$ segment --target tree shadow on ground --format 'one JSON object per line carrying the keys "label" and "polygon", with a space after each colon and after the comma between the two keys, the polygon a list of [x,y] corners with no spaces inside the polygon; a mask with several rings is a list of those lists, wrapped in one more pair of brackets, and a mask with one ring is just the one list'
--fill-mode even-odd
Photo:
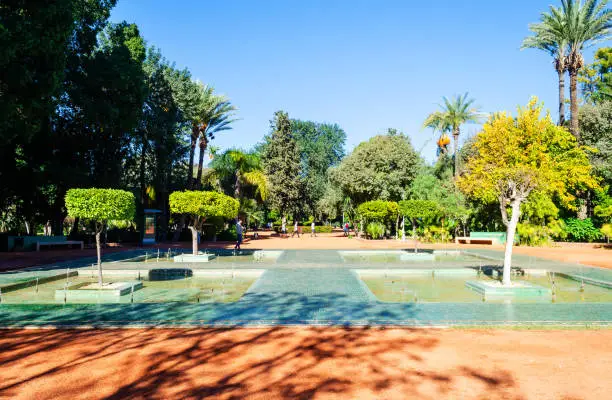
{"label": "tree shadow on ground", "polygon": [[0,363],[5,373],[0,386],[0,396],[25,398],[34,393],[40,398],[63,397],[160,399],[177,398],[197,399],[288,398],[295,399],[330,398],[384,398],[451,397],[457,379],[466,380],[472,389],[468,397],[499,398],[522,398],[510,372],[492,371],[475,365],[436,367],[427,363],[427,356],[439,345],[438,332],[420,329],[344,328],[291,328],[273,327],[252,329],[142,329],[98,330],[52,330],[0,331]]}

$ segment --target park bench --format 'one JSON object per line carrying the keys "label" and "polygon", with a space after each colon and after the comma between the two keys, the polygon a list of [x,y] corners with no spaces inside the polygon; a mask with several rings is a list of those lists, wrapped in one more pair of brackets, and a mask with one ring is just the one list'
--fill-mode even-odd
{"label": "park bench", "polygon": [[505,244],[506,240],[506,232],[471,232],[470,236],[464,237],[455,237],[455,243],[476,244],[485,244],[498,245]]}
{"label": "park bench", "polygon": [[66,245],[70,246],[75,245],[80,245],[81,250],[82,249],[84,248],[84,242],[82,241],[68,240],[64,240],[62,241],[43,241],[45,242],[37,241],[36,244],[36,251],[38,252],[42,246],[57,246]]}

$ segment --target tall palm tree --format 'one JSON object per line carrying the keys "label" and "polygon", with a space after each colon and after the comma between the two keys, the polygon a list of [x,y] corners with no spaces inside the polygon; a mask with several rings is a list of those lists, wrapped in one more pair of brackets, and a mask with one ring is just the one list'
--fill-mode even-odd
{"label": "tall palm tree", "polygon": [[570,105],[571,117],[570,130],[580,140],[578,120],[578,103],[577,80],[579,71],[584,67],[584,59],[582,55],[583,50],[599,42],[609,39],[612,33],[612,10],[607,8],[608,0],[562,0],[561,9],[551,8],[551,12],[558,13],[563,19],[565,36],[568,47],[567,66],[570,78]]}
{"label": "tall palm tree", "polygon": [[459,169],[458,143],[460,132],[460,126],[466,123],[475,123],[480,121],[481,115],[478,108],[473,106],[474,99],[468,99],[468,92],[463,95],[458,95],[450,100],[443,96],[444,104],[440,106],[441,110],[433,113],[428,116],[424,123],[424,127],[430,127],[434,126],[438,129],[447,129],[450,127],[454,141],[453,145],[454,149],[454,175],[458,177]]}
{"label": "tall palm tree", "polygon": [[236,109],[225,96],[214,94],[214,88],[200,84],[200,99],[196,116],[193,120],[192,139],[192,147],[193,145],[193,135],[197,134],[199,138],[199,155],[197,177],[191,187],[200,187],[202,175],[204,157],[209,141],[215,138],[215,134],[222,131],[231,129],[231,123],[235,121],[232,117],[233,113]]}
{"label": "tall palm tree", "polygon": [[534,34],[524,39],[521,46],[521,50],[528,48],[538,49],[549,53],[553,58],[553,64],[558,76],[558,92],[559,126],[565,124],[565,73],[568,69],[567,42],[564,27],[565,26],[563,16],[559,13],[557,9],[552,8],[550,13],[541,13],[541,23],[530,24],[529,28]]}

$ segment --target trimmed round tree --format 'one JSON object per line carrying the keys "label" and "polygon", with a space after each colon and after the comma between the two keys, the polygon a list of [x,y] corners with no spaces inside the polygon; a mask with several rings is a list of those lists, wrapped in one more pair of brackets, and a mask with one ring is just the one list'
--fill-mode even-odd
{"label": "trimmed round tree", "polygon": [[192,233],[192,254],[197,256],[198,250],[198,246],[197,235],[206,219],[214,217],[228,218],[233,218],[237,216],[239,209],[239,201],[231,197],[217,192],[207,191],[185,191],[171,193],[169,197],[170,209],[172,213],[185,215],[191,217],[191,221],[189,228]]}
{"label": "trimmed round tree", "polygon": [[[436,202],[427,200],[403,200],[399,202],[399,212],[403,219],[408,218],[412,224],[412,232],[413,240],[415,245],[414,252],[417,253],[417,242],[416,235],[417,221],[420,219],[432,219],[438,216],[440,212],[439,208]],[[402,240],[404,238],[404,229],[402,229]],[[404,227],[404,221],[402,221],[402,228]]]}
{"label": "trimmed round tree", "polygon": [[65,203],[67,210],[69,216],[93,222],[95,225],[95,232],[97,253],[98,275],[99,286],[102,286],[101,249],[101,233],[109,220],[133,220],[135,213],[135,199],[133,193],[122,190],[90,188],[91,189],[69,189],[65,197]]}

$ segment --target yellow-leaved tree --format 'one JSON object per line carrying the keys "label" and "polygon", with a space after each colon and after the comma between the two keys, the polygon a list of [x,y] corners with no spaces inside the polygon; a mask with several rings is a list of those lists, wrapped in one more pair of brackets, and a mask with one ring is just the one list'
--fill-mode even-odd
{"label": "yellow-leaved tree", "polygon": [[578,144],[576,138],[565,128],[555,125],[548,112],[542,117],[543,106],[536,98],[532,98],[526,108],[519,107],[517,118],[505,113],[497,113],[490,117],[483,129],[476,137],[474,145],[475,153],[468,160],[465,173],[457,181],[459,188],[470,197],[486,203],[499,202],[502,219],[507,228],[507,233],[502,284],[510,285],[511,260],[513,243],[522,203],[533,193],[540,192],[556,197],[568,208],[576,208],[573,204],[575,190],[579,188],[598,188],[598,182],[591,172],[591,167],[586,153],[589,149]]}

